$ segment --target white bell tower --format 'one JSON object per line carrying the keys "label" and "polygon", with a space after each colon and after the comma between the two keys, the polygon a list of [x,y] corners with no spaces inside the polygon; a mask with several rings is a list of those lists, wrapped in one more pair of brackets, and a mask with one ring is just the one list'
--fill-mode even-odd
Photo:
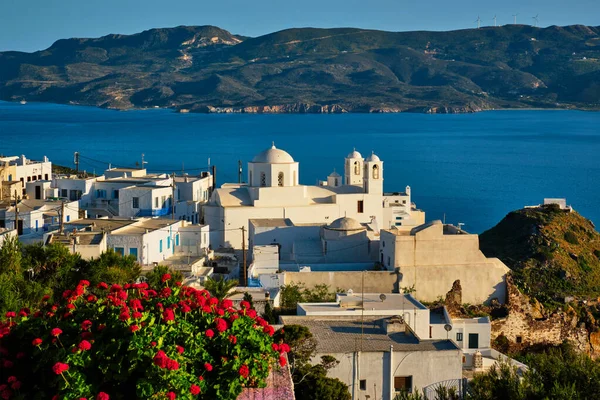
{"label": "white bell tower", "polygon": [[365,160],[364,173],[364,182],[365,192],[371,194],[383,194],[383,163],[378,156],[373,153]]}
{"label": "white bell tower", "polygon": [[363,169],[364,161],[361,154],[354,149],[353,152],[348,155],[345,160],[345,184],[350,185],[363,186]]}

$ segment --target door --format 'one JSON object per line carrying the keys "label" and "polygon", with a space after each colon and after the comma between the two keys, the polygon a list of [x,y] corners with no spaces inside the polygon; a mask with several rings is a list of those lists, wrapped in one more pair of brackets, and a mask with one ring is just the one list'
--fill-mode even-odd
{"label": "door", "polygon": [[40,200],[41,198],[41,186],[36,186],[35,189],[35,199]]}
{"label": "door", "polygon": [[479,346],[478,341],[479,343],[479,335],[476,333],[469,333],[468,344],[468,348],[471,349],[477,349]]}
{"label": "door", "polygon": [[18,220],[17,227],[17,231],[18,235],[23,235],[23,220]]}

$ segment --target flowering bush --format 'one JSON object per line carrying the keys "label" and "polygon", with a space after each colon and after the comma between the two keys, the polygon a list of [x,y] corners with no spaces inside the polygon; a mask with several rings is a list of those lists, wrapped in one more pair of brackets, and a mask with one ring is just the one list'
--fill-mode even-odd
{"label": "flowering bush", "polygon": [[73,291],[67,289],[58,304],[51,304],[45,295],[38,310],[33,313],[28,309],[7,313],[0,325],[0,399],[220,399],[235,399],[245,387],[262,387],[274,363],[285,366],[287,345],[273,342],[273,328],[253,310],[247,302],[242,302],[239,310],[233,308],[231,300],[218,300],[205,291],[177,285],[169,287],[170,278],[165,275],[163,285],[154,290],[145,283],[110,286],[103,283],[92,289],[87,281],[81,281]]}

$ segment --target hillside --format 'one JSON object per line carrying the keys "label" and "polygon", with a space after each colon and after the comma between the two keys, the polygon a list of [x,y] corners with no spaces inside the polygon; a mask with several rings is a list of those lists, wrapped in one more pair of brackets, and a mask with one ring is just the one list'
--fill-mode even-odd
{"label": "hillside", "polygon": [[117,109],[164,107],[202,112],[391,112],[405,111],[426,112],[470,112],[494,108],[523,107],[600,109],[600,27],[576,26],[537,28],[522,24],[445,32],[389,32],[349,28],[327,29],[303,28],[286,30],[254,38],[243,37],[212,26],[202,26],[153,29],[132,35],[110,35],[99,38],[58,40],[48,49],[32,53],[0,52],[0,100],[20,100],[92,105]]}
{"label": "hillside", "polygon": [[585,298],[597,298],[600,294],[600,235],[591,222],[576,212],[565,212],[554,206],[546,206],[539,208],[522,209],[510,213],[494,227],[480,235],[480,245],[483,252],[488,256],[498,257],[512,269],[515,282],[522,291],[545,304],[562,303],[567,296],[579,296]]}

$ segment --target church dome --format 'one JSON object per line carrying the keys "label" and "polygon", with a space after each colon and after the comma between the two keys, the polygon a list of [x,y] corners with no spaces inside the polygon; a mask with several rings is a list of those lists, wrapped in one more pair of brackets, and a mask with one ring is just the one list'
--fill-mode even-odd
{"label": "church dome", "polygon": [[368,162],[379,162],[381,161],[379,157],[375,154],[373,153],[365,160]]}
{"label": "church dome", "polygon": [[361,159],[363,158],[361,154],[357,151],[355,149],[349,154],[348,154],[347,158],[356,158]]}
{"label": "church dome", "polygon": [[333,221],[333,222],[325,228],[332,230],[345,231],[350,231],[361,230],[366,229],[358,221],[352,218],[343,217]]}
{"label": "church dome", "polygon": [[280,149],[277,149],[273,143],[272,147],[260,153],[253,158],[252,163],[268,163],[272,164],[285,163],[293,163],[295,162],[291,155],[285,151]]}
{"label": "church dome", "polygon": [[339,178],[342,176],[334,170],[329,176],[330,177]]}

